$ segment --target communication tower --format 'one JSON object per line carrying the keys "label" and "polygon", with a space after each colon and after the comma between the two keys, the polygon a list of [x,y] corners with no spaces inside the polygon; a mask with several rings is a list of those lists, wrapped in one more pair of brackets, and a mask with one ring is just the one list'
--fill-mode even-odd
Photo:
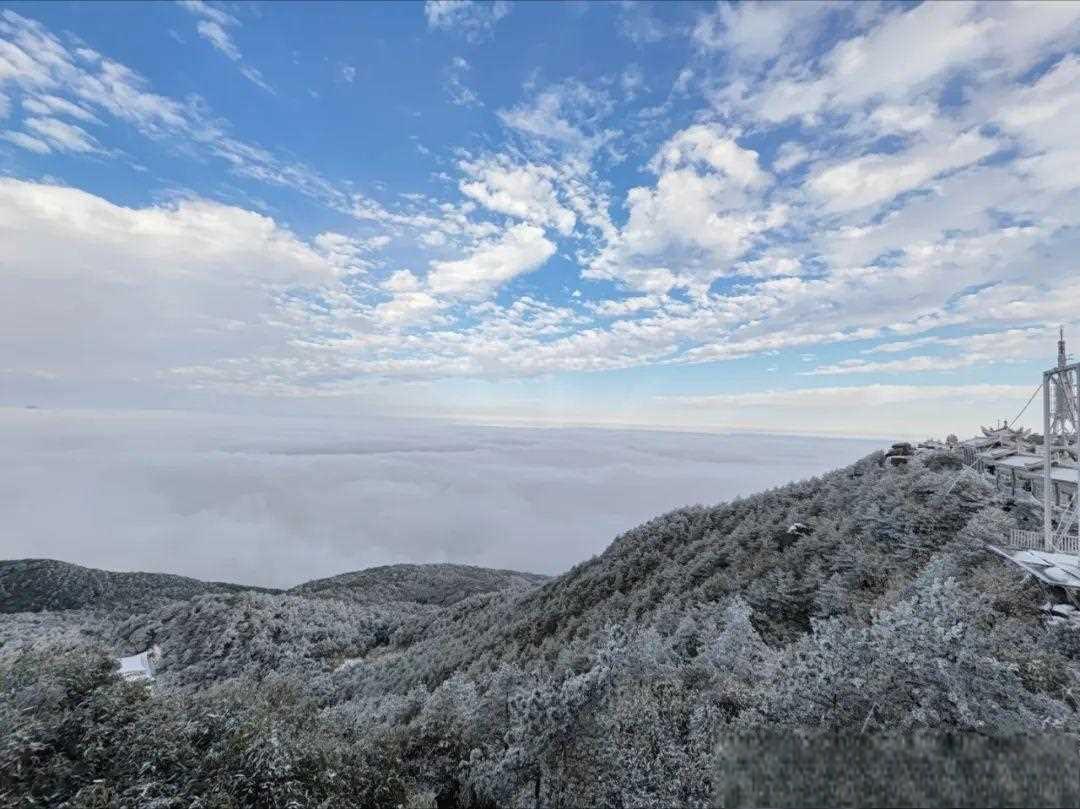
{"label": "communication tower", "polygon": [[1080,546],[1080,536],[1075,536],[1080,529],[1080,362],[1069,364],[1062,327],[1059,331],[1057,365],[1043,373],[1044,434],[1043,453],[1043,522],[1044,550],[1050,552],[1067,549],[1075,554]]}

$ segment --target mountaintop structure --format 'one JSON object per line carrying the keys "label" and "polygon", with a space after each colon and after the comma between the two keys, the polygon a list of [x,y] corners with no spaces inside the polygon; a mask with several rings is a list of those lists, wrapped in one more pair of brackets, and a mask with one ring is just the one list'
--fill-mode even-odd
{"label": "mountaintop structure", "polygon": [[1080,362],[1069,363],[1063,328],[1059,332],[1056,365],[1044,372],[1042,381],[1028,405],[1041,389],[1043,396],[1043,436],[1033,435],[1030,430],[1013,426],[1005,421],[992,428],[983,427],[980,435],[957,443],[965,467],[993,478],[996,486],[1031,528],[1012,529],[993,550],[1033,575],[1048,586],[1064,588],[1073,598],[1080,594],[1080,429]]}

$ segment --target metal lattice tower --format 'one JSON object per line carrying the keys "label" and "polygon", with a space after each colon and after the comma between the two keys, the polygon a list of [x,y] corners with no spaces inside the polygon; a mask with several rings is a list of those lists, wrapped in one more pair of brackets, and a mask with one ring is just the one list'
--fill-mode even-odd
{"label": "metal lattice tower", "polygon": [[[1059,332],[1057,363],[1055,368],[1045,371],[1043,377],[1044,433],[1043,492],[1044,549],[1049,552],[1078,545],[1078,538],[1071,536],[1080,530],[1080,363],[1068,363],[1063,328]],[[1068,498],[1062,498],[1055,481],[1061,479],[1061,473],[1070,474],[1075,470],[1077,490]]]}
{"label": "metal lattice tower", "polygon": [[[1077,432],[1078,420],[1076,392],[1078,388],[1076,377],[1076,366],[1069,367],[1062,326],[1059,330],[1057,361],[1056,368],[1044,374],[1044,382],[1048,373],[1053,377],[1053,408],[1048,432],[1058,437],[1071,436]],[[1073,442],[1064,440],[1065,445]]]}

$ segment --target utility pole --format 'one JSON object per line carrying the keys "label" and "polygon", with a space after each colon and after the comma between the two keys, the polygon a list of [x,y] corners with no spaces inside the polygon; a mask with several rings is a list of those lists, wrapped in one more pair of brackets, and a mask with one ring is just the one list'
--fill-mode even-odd
{"label": "utility pole", "polygon": [[1052,503],[1052,484],[1051,469],[1052,465],[1051,406],[1052,401],[1051,390],[1051,379],[1053,371],[1045,371],[1043,377],[1043,398],[1044,402],[1043,435],[1044,460],[1043,467],[1043,517],[1044,551],[1053,552],[1053,546]]}

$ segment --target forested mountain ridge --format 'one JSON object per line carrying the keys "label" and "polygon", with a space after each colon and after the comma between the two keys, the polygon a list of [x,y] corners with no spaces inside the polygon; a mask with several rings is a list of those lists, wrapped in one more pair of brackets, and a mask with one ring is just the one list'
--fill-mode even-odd
{"label": "forested mountain ridge", "polygon": [[[16,730],[0,748],[0,802],[13,796],[84,806],[123,806],[137,799],[159,806],[408,806],[421,807],[561,806],[952,805],[1077,805],[1080,796],[1074,773],[1080,748],[1080,632],[1042,621],[1040,589],[984,547],[1015,525],[1015,516],[987,483],[944,456],[914,459],[905,467],[885,466],[877,453],[845,469],[718,506],[680,508],[621,535],[605,552],[538,586],[478,592],[445,607],[399,599],[382,604],[288,594],[209,593],[87,626],[84,640],[66,622],[41,642],[0,647],[0,723]],[[163,648],[162,672],[152,691],[115,681],[109,656],[153,643]]]}
{"label": "forested mountain ridge", "polygon": [[291,589],[288,593],[302,596],[340,599],[362,604],[384,604],[392,602],[409,602],[437,606],[449,606],[476,594],[495,592],[506,589],[529,589],[548,580],[544,575],[455,564],[399,564],[371,568],[307,582]]}
{"label": "forested mountain ridge", "polygon": [[[214,593],[226,594],[243,592],[280,593],[279,589],[235,583],[212,582],[166,573],[108,571],[50,559],[0,560],[0,613],[31,612],[50,610],[133,608]],[[435,563],[380,566],[305,582],[285,592],[297,596],[344,600],[359,604],[382,604],[404,602],[436,606],[448,606],[474,595],[508,589],[528,589],[549,580],[545,575],[464,565]]]}
{"label": "forested mountain ridge", "polygon": [[413,637],[404,631],[397,636],[409,654],[393,657],[405,680],[390,679],[402,686],[414,683],[422,668],[413,665],[417,659],[432,661],[421,677],[430,685],[459,670],[476,675],[506,662],[521,664],[565,662],[586,652],[606,626],[657,627],[665,633],[719,620],[716,611],[735,594],[749,605],[754,626],[770,644],[789,643],[810,631],[811,621],[846,614],[868,622],[875,608],[888,604],[934,555],[958,540],[958,533],[973,515],[992,504],[994,495],[982,481],[936,463],[911,475],[882,465],[880,456],[871,456],[850,467],[719,506],[682,508],[654,519],[616,538],[606,551],[532,591],[488,596],[439,614]]}
{"label": "forested mountain ridge", "polygon": [[274,592],[270,589],[218,582],[207,582],[192,578],[167,573],[117,572],[91,568],[51,559],[21,559],[17,560],[0,560],[0,613],[30,612],[43,610],[100,609],[127,607],[190,597],[211,592],[236,592],[246,590]]}
{"label": "forested mountain ridge", "polygon": [[156,645],[162,649],[159,677],[173,686],[194,686],[255,671],[293,672],[305,676],[324,674],[359,659],[374,648],[386,646],[402,625],[423,624],[444,605],[452,605],[480,594],[503,590],[526,591],[549,579],[543,575],[448,564],[383,566],[307,582],[287,592],[211,582],[167,574],[112,572],[49,560],[19,560],[0,563],[0,607],[12,616],[0,629],[0,645],[25,645],[33,635],[57,639],[88,638],[110,641],[117,653],[134,654]]}

